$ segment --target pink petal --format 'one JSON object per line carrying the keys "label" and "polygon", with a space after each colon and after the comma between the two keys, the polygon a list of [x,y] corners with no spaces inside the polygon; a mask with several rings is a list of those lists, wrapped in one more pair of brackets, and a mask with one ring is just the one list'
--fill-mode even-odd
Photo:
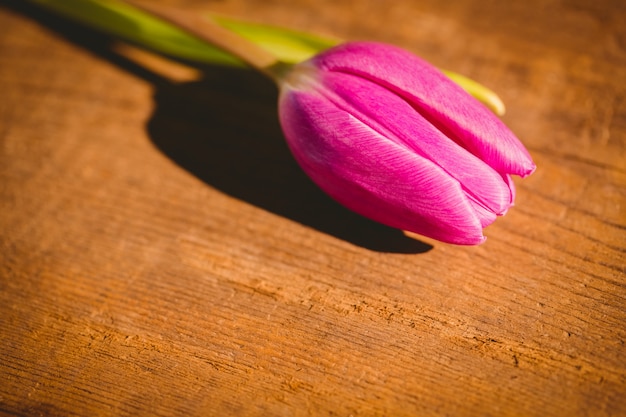
{"label": "pink petal", "polygon": [[483,228],[491,224],[496,220],[497,216],[493,211],[489,210],[482,205],[474,199],[470,197],[469,201],[473,208],[480,221],[481,225]]}
{"label": "pink petal", "polygon": [[331,72],[319,73],[319,90],[338,106],[354,116],[362,122],[409,152],[414,152],[438,165],[450,176],[458,181],[465,192],[478,202],[497,214],[502,214],[509,208],[512,202],[511,191],[501,175],[475,156],[451,140],[413,109],[403,98],[372,82],[350,74]]}
{"label": "pink petal", "polygon": [[402,144],[394,142],[339,106],[315,89],[308,88],[304,91],[296,91],[286,85],[282,92],[279,107],[281,122],[288,143],[295,157],[308,175],[329,195],[350,209],[372,219],[393,227],[414,232],[446,242],[458,244],[477,244],[484,242],[481,220],[458,182],[450,176],[441,168]]}
{"label": "pink petal", "polygon": [[313,64],[324,70],[354,74],[367,78],[396,92],[407,100],[430,121],[467,149],[499,172],[526,176],[534,172],[535,166],[526,149],[502,122],[484,106],[464,91],[433,66],[405,50],[389,45],[367,42],[350,42],[331,49],[313,58]]}
{"label": "pink petal", "polygon": [[512,206],[516,196],[516,190],[515,185],[510,175],[504,173],[503,177],[511,193],[511,206]]}

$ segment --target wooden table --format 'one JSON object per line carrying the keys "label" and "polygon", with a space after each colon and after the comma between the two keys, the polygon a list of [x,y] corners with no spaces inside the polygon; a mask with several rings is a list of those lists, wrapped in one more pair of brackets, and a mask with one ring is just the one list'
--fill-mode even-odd
{"label": "wooden table", "polygon": [[487,242],[479,247],[457,247],[422,238],[415,240],[343,209],[315,188],[291,159],[277,122],[274,86],[249,71],[183,65],[140,51],[16,0],[0,4],[0,414],[14,416],[180,415],[251,416],[429,416],[611,416],[626,415],[626,238],[626,11],[623,1],[395,1],[391,2],[321,1],[168,0],[162,3],[200,12],[206,9],[247,19],[351,39],[372,39],[401,45],[440,66],[471,76],[498,92],[509,108],[504,120],[529,148],[539,168],[530,178],[519,180],[516,206],[486,230]]}

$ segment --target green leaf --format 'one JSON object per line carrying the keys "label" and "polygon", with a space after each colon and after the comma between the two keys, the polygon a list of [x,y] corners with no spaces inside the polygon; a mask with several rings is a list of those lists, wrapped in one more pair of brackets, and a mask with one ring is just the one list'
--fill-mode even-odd
{"label": "green leaf", "polygon": [[213,20],[222,26],[257,44],[276,56],[279,60],[285,63],[294,64],[301,62],[324,50],[343,42],[339,39],[327,37],[327,38],[306,33],[263,24],[245,22],[227,17],[215,15],[209,15]]}

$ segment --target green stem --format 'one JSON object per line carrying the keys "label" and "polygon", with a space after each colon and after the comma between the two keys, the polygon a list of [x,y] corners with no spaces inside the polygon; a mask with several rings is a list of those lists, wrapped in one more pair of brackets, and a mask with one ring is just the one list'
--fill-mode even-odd
{"label": "green stem", "polygon": [[[164,15],[173,25],[153,15],[153,10],[148,13],[119,0],[28,0],[81,23],[165,55],[196,62],[237,66],[243,66],[245,62],[277,81],[281,78],[285,68],[302,61],[341,42],[341,40],[315,36],[310,34],[271,26],[240,21],[224,17],[214,16],[208,22],[209,16],[184,16],[184,23]],[[449,71],[444,71],[446,75],[497,114],[504,115],[504,105],[497,95],[490,89],[462,75]],[[141,8],[148,9],[147,3],[140,3]],[[237,36],[237,41],[231,44],[232,37]],[[211,33],[197,33],[206,30]],[[233,44],[237,44],[236,50],[232,48]],[[136,5],[134,0],[128,2]]]}
{"label": "green stem", "polygon": [[219,25],[208,18],[203,18],[195,14],[186,13],[185,11],[131,0],[121,0],[138,9],[145,11],[174,25],[194,36],[200,40],[214,45],[240,59],[252,67],[276,81],[282,76],[283,66],[276,56],[245,38]]}

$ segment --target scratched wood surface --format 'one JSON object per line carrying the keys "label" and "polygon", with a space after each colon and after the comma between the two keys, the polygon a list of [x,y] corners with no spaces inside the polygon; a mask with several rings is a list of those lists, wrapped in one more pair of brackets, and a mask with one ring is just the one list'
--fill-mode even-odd
{"label": "scratched wood surface", "polygon": [[0,4],[0,414],[15,416],[197,415],[470,416],[626,416],[626,273],[626,10],[622,1],[412,1],[374,2],[314,0],[282,1],[162,1],[192,11],[206,10],[349,39],[371,39],[398,44],[441,66],[467,75],[497,90],[509,108],[504,120],[530,149],[539,170],[518,184],[516,207],[486,230],[487,242],[479,247],[455,247],[426,239],[414,240],[342,209],[311,185],[287,152],[277,120],[274,88],[262,78],[243,70],[188,66],[142,52],[15,0]]}

